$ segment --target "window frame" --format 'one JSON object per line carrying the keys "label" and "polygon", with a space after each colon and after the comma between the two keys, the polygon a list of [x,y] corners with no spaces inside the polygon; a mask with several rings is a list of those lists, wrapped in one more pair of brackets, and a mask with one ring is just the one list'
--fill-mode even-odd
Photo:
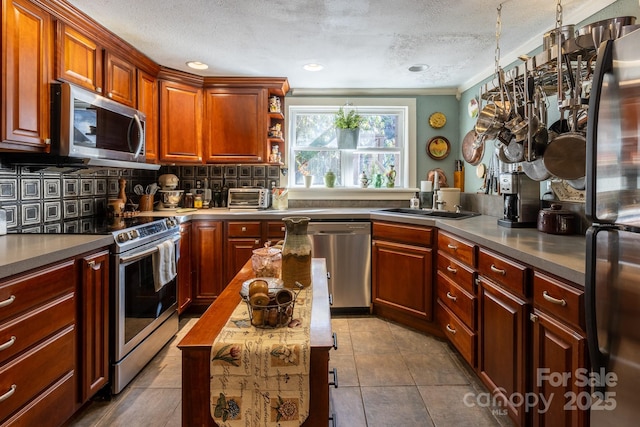
{"label": "window frame", "polygon": [[[289,188],[302,191],[309,190],[300,185],[295,183],[295,163],[293,155],[294,149],[293,144],[294,138],[295,124],[292,111],[304,107],[316,107],[319,111],[332,109],[336,111],[341,105],[350,104],[361,112],[367,113],[372,109],[380,109],[385,112],[396,114],[398,111],[390,111],[395,108],[401,110],[404,117],[404,124],[399,124],[398,134],[402,133],[404,137],[404,145],[398,148],[386,149],[364,148],[358,151],[363,153],[370,152],[400,151],[402,166],[398,175],[398,182],[403,183],[393,188],[384,187],[376,190],[399,191],[406,191],[415,188],[416,182],[416,162],[410,160],[416,158],[416,98],[385,98],[371,97],[365,98],[323,97],[286,97],[285,119],[287,124],[287,154],[286,158],[289,171],[287,178]],[[370,192],[373,188],[361,188],[356,185],[336,188],[359,192]],[[317,186],[310,188],[316,190]]]}

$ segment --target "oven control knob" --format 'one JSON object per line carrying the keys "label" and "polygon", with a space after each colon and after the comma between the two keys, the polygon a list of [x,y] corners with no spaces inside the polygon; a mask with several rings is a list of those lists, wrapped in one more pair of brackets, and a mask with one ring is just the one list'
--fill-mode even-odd
{"label": "oven control knob", "polygon": [[131,239],[135,239],[140,237],[138,230],[133,229],[135,230],[131,230],[129,234]]}
{"label": "oven control knob", "polygon": [[117,235],[116,239],[119,243],[123,243],[129,240],[130,238],[129,234],[127,233],[121,233]]}
{"label": "oven control knob", "polygon": [[168,228],[172,228],[176,226],[177,224],[176,220],[172,218],[167,218],[166,220],[166,224]]}

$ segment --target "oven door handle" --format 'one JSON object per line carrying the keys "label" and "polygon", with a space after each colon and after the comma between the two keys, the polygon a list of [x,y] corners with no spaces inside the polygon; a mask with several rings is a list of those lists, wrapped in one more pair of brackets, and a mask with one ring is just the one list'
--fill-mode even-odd
{"label": "oven door handle", "polygon": [[[129,263],[143,258],[158,251],[156,244],[152,247],[147,249],[129,256],[120,256],[119,258],[120,264]],[[170,239],[174,244],[179,242],[182,237],[178,236]],[[180,252],[176,251],[176,258],[179,258],[179,253]]]}

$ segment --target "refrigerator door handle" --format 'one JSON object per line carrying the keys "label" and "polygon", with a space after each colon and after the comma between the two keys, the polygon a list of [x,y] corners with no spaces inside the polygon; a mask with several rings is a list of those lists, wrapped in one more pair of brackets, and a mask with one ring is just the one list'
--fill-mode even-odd
{"label": "refrigerator door handle", "polygon": [[592,88],[589,101],[587,128],[587,140],[586,165],[587,169],[586,176],[586,198],[585,211],[587,218],[595,222],[600,222],[596,217],[596,193],[597,149],[598,114],[600,107],[603,81],[605,74],[613,72],[613,40],[608,40],[602,43],[598,51],[597,60],[593,76]]}
{"label": "refrigerator door handle", "polygon": [[[587,337],[587,344],[593,372],[600,372],[608,366],[608,355],[601,352],[598,336],[598,328],[596,314],[596,264],[597,260],[596,251],[597,242],[596,241],[598,232],[607,232],[607,229],[599,229],[595,227],[590,227],[586,233],[586,250],[585,293],[585,318]],[[596,387],[596,391],[604,392],[604,389],[600,390]]]}

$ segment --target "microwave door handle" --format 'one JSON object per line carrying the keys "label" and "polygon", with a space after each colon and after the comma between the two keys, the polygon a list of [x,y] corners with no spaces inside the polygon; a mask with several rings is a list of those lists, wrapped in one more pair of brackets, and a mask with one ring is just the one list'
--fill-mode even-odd
{"label": "microwave door handle", "polygon": [[[129,263],[146,257],[158,251],[157,245],[150,248],[134,254],[129,256],[120,256],[119,260],[121,264]],[[174,244],[178,243],[181,239],[179,236],[171,239]]]}
{"label": "microwave door handle", "polygon": [[144,130],[141,122],[137,113],[132,116],[133,117],[129,125],[127,136],[129,149],[131,149],[131,130],[132,126],[135,122],[138,128],[139,134],[140,135],[138,145],[134,154],[134,158],[138,158],[141,152],[142,148],[144,144]]}

